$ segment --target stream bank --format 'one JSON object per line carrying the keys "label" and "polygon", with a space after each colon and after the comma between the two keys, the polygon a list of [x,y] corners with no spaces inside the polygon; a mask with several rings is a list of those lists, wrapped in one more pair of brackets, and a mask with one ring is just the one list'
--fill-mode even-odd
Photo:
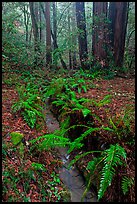
{"label": "stream bank", "polygon": [[[60,166],[59,173],[59,175],[61,180],[67,189],[68,191],[67,197],[70,202],[81,202],[81,198],[86,188],[85,181],[85,180],[81,174],[81,173],[78,168],[74,165],[69,169],[68,170],[68,165],[70,161],[70,156],[71,155],[67,154],[67,148],[59,147],[57,148],[56,149],[57,153],[63,164],[61,168]],[[53,115],[48,106],[46,108],[46,124],[48,129],[48,133],[52,133],[56,130],[59,129],[59,123]],[[97,202],[97,197],[95,192],[91,190],[89,190],[89,191],[84,199],[84,202]]]}

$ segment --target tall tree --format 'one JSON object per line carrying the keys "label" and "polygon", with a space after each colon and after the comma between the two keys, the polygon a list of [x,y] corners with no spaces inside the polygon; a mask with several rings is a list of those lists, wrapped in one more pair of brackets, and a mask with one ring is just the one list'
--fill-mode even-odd
{"label": "tall tree", "polygon": [[38,32],[38,27],[34,11],[34,3],[36,2],[29,2],[30,10],[31,17],[32,21],[32,25],[34,37],[34,45],[35,55],[35,59],[34,64],[37,65],[38,65],[38,60],[39,48],[39,44],[38,35],[39,37]]}
{"label": "tall tree", "polygon": [[[69,69],[72,69],[72,57],[71,46],[70,46],[69,51],[68,55],[69,53]],[[68,30],[70,35],[71,31],[71,24],[70,26],[71,22],[70,19],[71,21],[70,16],[70,9],[68,9]],[[72,35],[69,36],[70,40],[70,45],[72,43]]]}
{"label": "tall tree", "polygon": [[81,66],[86,69],[86,68],[90,68],[89,67],[86,63],[88,57],[87,40],[86,28],[85,11],[85,6],[84,2],[76,2],[76,17],[78,32],[78,36],[79,50],[79,54],[80,58]]}
{"label": "tall tree", "polygon": [[104,60],[104,64],[107,55],[106,50],[106,42],[107,38],[106,33],[107,35],[106,28],[106,23],[105,25],[107,14],[107,2],[93,2],[93,28],[92,43],[92,47],[93,55],[95,58],[95,62],[96,60],[100,61]]}
{"label": "tall tree", "polygon": [[116,66],[117,66],[121,67],[123,64],[124,53],[125,45],[125,40],[127,24],[128,16],[128,9],[129,3],[127,2],[110,2],[109,13],[109,18],[111,22],[110,24],[110,28],[112,32],[111,32],[110,36],[111,44],[114,54],[114,58]]}
{"label": "tall tree", "polygon": [[39,2],[39,8],[40,22],[40,42],[44,43],[45,45],[46,39],[46,34],[45,30],[46,28],[44,15],[41,8],[40,3],[44,4],[43,3],[45,2]]}
{"label": "tall tree", "polygon": [[58,48],[57,47],[57,7],[56,2],[52,2],[53,10],[53,31],[54,39],[53,46],[54,44],[54,49]]}
{"label": "tall tree", "polygon": [[[63,68],[66,69],[67,69],[66,63],[65,62],[62,57],[61,53],[59,53],[59,57]],[[52,31],[52,28],[51,30],[51,34],[53,41],[54,44],[55,42],[55,46],[58,50],[57,38],[55,41],[54,35]],[[41,3],[40,5],[45,18],[46,20],[46,12],[45,14],[44,9]]]}
{"label": "tall tree", "polygon": [[45,2],[45,7],[46,21],[46,65],[49,66],[51,65],[52,61],[51,46],[51,32],[50,17],[50,2]]}
{"label": "tall tree", "polygon": [[72,55],[72,65],[73,63],[72,67],[75,68],[76,68],[77,65],[76,54],[77,38],[76,33],[76,13],[75,2],[73,2],[72,7],[72,11],[71,20],[73,32],[72,37],[73,48]]}
{"label": "tall tree", "polygon": [[30,14],[28,10],[29,8],[28,9],[29,5],[27,4],[28,5],[24,4],[23,7],[24,21],[26,33],[26,43],[28,43],[29,39],[29,24]]}

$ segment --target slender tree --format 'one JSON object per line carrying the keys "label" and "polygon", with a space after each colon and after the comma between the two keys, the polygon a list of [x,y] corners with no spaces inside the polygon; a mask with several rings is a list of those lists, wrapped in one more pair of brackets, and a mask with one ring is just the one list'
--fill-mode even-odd
{"label": "slender tree", "polygon": [[127,27],[128,13],[128,9],[129,3],[127,2],[110,2],[109,13],[109,18],[111,22],[110,24],[110,28],[112,32],[111,32],[110,36],[111,44],[114,54],[114,58],[116,66],[117,66],[121,67],[123,64],[124,53],[125,45],[126,29]]}
{"label": "slender tree", "polygon": [[106,43],[107,37],[106,26],[105,22],[107,17],[107,2],[93,2],[93,29],[92,42],[92,46],[93,56],[95,57],[95,61],[97,60],[101,62],[102,60],[105,63],[107,55],[106,48]]}
{"label": "slender tree", "polygon": [[78,37],[79,49],[79,53],[81,65],[84,69],[89,68],[89,67],[86,63],[88,57],[87,40],[86,28],[85,11],[85,6],[84,2],[76,2],[76,17],[78,32]]}
{"label": "slender tree", "polygon": [[53,31],[54,39],[53,46],[54,44],[54,49],[58,48],[57,47],[57,7],[56,2],[52,2],[53,10]]}
{"label": "slender tree", "polygon": [[34,11],[34,2],[29,2],[30,10],[31,17],[32,21],[32,25],[34,37],[34,45],[35,55],[35,59],[34,64],[37,65],[38,65],[38,59],[39,47],[38,32],[38,27]]}
{"label": "slender tree", "polygon": [[77,65],[76,54],[77,38],[76,33],[76,13],[75,2],[73,2],[72,7],[72,11],[71,20],[73,33],[72,36],[73,49],[72,54],[72,64],[73,68],[76,68]]}
{"label": "slender tree", "polygon": [[29,37],[29,26],[30,14],[28,10],[29,5],[27,4],[26,6],[24,3],[23,7],[24,21],[26,33],[26,42],[28,45]]}
{"label": "slender tree", "polygon": [[[66,63],[64,61],[62,57],[61,53],[59,53],[60,60],[63,68],[66,69],[67,69]],[[54,42],[57,49],[58,49],[58,45],[56,39],[55,41],[54,35],[52,31],[52,28],[51,31],[51,35],[53,40],[53,44]],[[42,5],[43,4],[40,4],[42,9],[42,11],[44,15],[44,16],[46,20],[46,12],[45,14],[44,9]]]}
{"label": "slender tree", "polygon": [[44,4],[43,3],[45,2],[39,2],[39,7],[40,21],[40,42],[44,44],[45,46],[46,40],[46,32],[45,31],[46,27],[44,15],[41,8],[40,3]]}
{"label": "slender tree", "polygon": [[50,2],[45,2],[45,8],[46,22],[46,65],[49,66],[51,65],[52,61],[51,46],[51,32],[50,17]]}
{"label": "slender tree", "polygon": [[[68,55],[69,53],[69,69],[72,69],[72,56],[71,47],[70,45],[69,51]],[[70,23],[71,25],[70,13],[70,9],[68,9],[68,30],[70,34],[71,32],[71,26]],[[70,38],[70,43],[72,43],[72,39],[71,34],[69,38]]]}

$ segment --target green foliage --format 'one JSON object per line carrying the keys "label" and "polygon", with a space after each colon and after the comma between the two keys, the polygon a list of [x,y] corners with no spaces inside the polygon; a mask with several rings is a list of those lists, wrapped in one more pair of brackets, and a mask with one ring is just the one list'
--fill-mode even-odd
{"label": "green foliage", "polygon": [[93,104],[98,107],[101,107],[111,102],[111,100],[110,100],[112,96],[111,95],[108,95],[104,96],[104,98],[98,102],[97,102],[93,100]]}
{"label": "green foliage", "polygon": [[101,172],[100,185],[98,192],[98,200],[102,198],[107,188],[107,187],[111,185],[112,179],[116,172],[115,168],[120,165],[122,165],[124,164],[122,159],[120,158],[126,159],[126,153],[123,147],[122,147],[117,144],[113,145],[110,145],[110,148],[104,151],[104,158],[103,160],[104,164]]}
{"label": "green foliage", "polygon": [[[134,143],[134,135],[133,131],[131,127],[132,127],[132,122],[134,122],[135,118],[134,108],[131,106],[126,106],[128,107],[119,114],[116,114],[116,115],[109,119],[109,122],[110,128],[107,130],[113,132],[118,138],[119,140],[123,139],[128,143]],[[130,134],[130,138],[129,136]]]}
{"label": "green foliage", "polygon": [[24,149],[25,149],[24,145],[22,141],[24,136],[23,135],[23,134],[16,132],[12,132],[11,134],[10,132],[11,138],[11,142],[12,140],[13,145],[17,147],[19,154],[23,159],[24,156]]}
{"label": "green foliage", "polygon": [[35,170],[39,170],[46,171],[46,170],[43,164],[38,163],[34,162],[33,161],[31,165]]}
{"label": "green foliage", "polygon": [[128,193],[129,189],[133,186],[131,185],[134,185],[134,178],[130,177],[130,178],[126,176],[125,175],[122,179],[122,184],[121,188],[122,186],[122,190],[124,194],[124,195]]}
{"label": "green foliage", "polygon": [[[42,151],[43,150],[48,150],[49,148],[53,148],[59,146],[63,146],[63,147],[69,144],[70,143],[68,138],[62,137],[64,136],[59,136],[53,133],[54,134],[47,134],[43,136],[41,136],[35,139],[29,141],[33,146],[34,145],[34,147],[35,147]],[[35,144],[38,140],[40,142],[37,144]],[[33,147],[32,145],[32,150],[33,148]]]}
{"label": "green foliage", "polygon": [[61,182],[58,174],[57,174],[53,171],[51,175],[52,180],[48,180],[47,183],[48,188],[49,188],[48,192],[50,192],[49,195],[50,198],[53,194],[56,198],[57,197],[58,202],[61,198],[61,195],[59,193],[58,188],[55,187],[59,184],[61,183],[59,182]]}
{"label": "green foliage", "polygon": [[21,87],[17,87],[18,92],[19,96],[19,101],[12,105],[13,114],[19,111],[20,111],[28,125],[32,128],[34,128],[35,125],[37,121],[38,123],[39,118],[42,118],[44,121],[44,116],[42,112],[43,110],[42,106],[40,105],[42,104],[41,99],[38,94],[35,94],[36,90],[34,89],[28,89],[28,86],[19,86]]}
{"label": "green foliage", "polygon": [[64,94],[58,95],[56,100],[51,103],[54,104],[57,106],[61,106],[60,112],[61,110],[62,112],[62,114],[67,114],[71,112],[72,113],[76,111],[82,111],[84,117],[85,117],[89,114],[92,112],[88,109],[88,108],[81,104],[87,103],[85,102],[90,101],[84,98],[79,99],[78,100],[74,91],[69,91],[69,93],[68,94]]}
{"label": "green foliage", "polygon": [[24,136],[23,135],[23,134],[16,132],[12,132],[10,133],[11,137],[11,140],[14,146],[15,145],[16,146],[17,145],[21,142]]}
{"label": "green foliage", "polygon": [[76,138],[70,145],[70,147],[68,151],[68,153],[72,152],[74,149],[78,149],[82,147],[84,144],[80,142],[83,142],[83,139],[94,132],[101,130],[99,129],[101,128],[97,128],[89,127],[88,130],[86,130],[82,135],[81,133],[80,137]]}
{"label": "green foliage", "polygon": [[[81,158],[89,154],[96,152],[100,153],[100,156],[96,157],[95,157],[90,161],[88,163],[86,169],[91,171],[89,172],[90,178],[88,181],[87,188],[89,187],[91,183],[91,179],[94,179],[95,170],[99,172],[97,173],[101,175],[96,178],[100,180],[100,185],[98,191],[98,200],[100,200],[103,196],[109,185],[110,186],[112,182],[112,180],[113,178],[116,173],[116,168],[120,165],[125,165],[123,159],[126,159],[126,153],[123,147],[122,147],[118,144],[114,144],[116,145],[110,145],[110,148],[103,151],[91,151],[83,153],[79,155],[76,155],[74,159],[70,162],[69,167],[75,163]],[[127,188],[130,186],[131,188],[131,179],[129,185],[129,180],[127,181],[124,179],[122,182],[122,186],[123,192],[127,192]],[[82,200],[85,196],[88,190],[85,190],[84,195],[83,193]],[[69,154],[70,150],[70,148],[68,151]]]}

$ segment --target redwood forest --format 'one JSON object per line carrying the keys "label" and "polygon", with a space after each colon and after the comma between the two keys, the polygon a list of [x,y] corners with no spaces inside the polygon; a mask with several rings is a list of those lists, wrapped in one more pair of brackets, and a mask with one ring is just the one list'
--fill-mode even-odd
{"label": "redwood forest", "polygon": [[135,202],[135,2],[2,2],[2,202],[126,202]]}

